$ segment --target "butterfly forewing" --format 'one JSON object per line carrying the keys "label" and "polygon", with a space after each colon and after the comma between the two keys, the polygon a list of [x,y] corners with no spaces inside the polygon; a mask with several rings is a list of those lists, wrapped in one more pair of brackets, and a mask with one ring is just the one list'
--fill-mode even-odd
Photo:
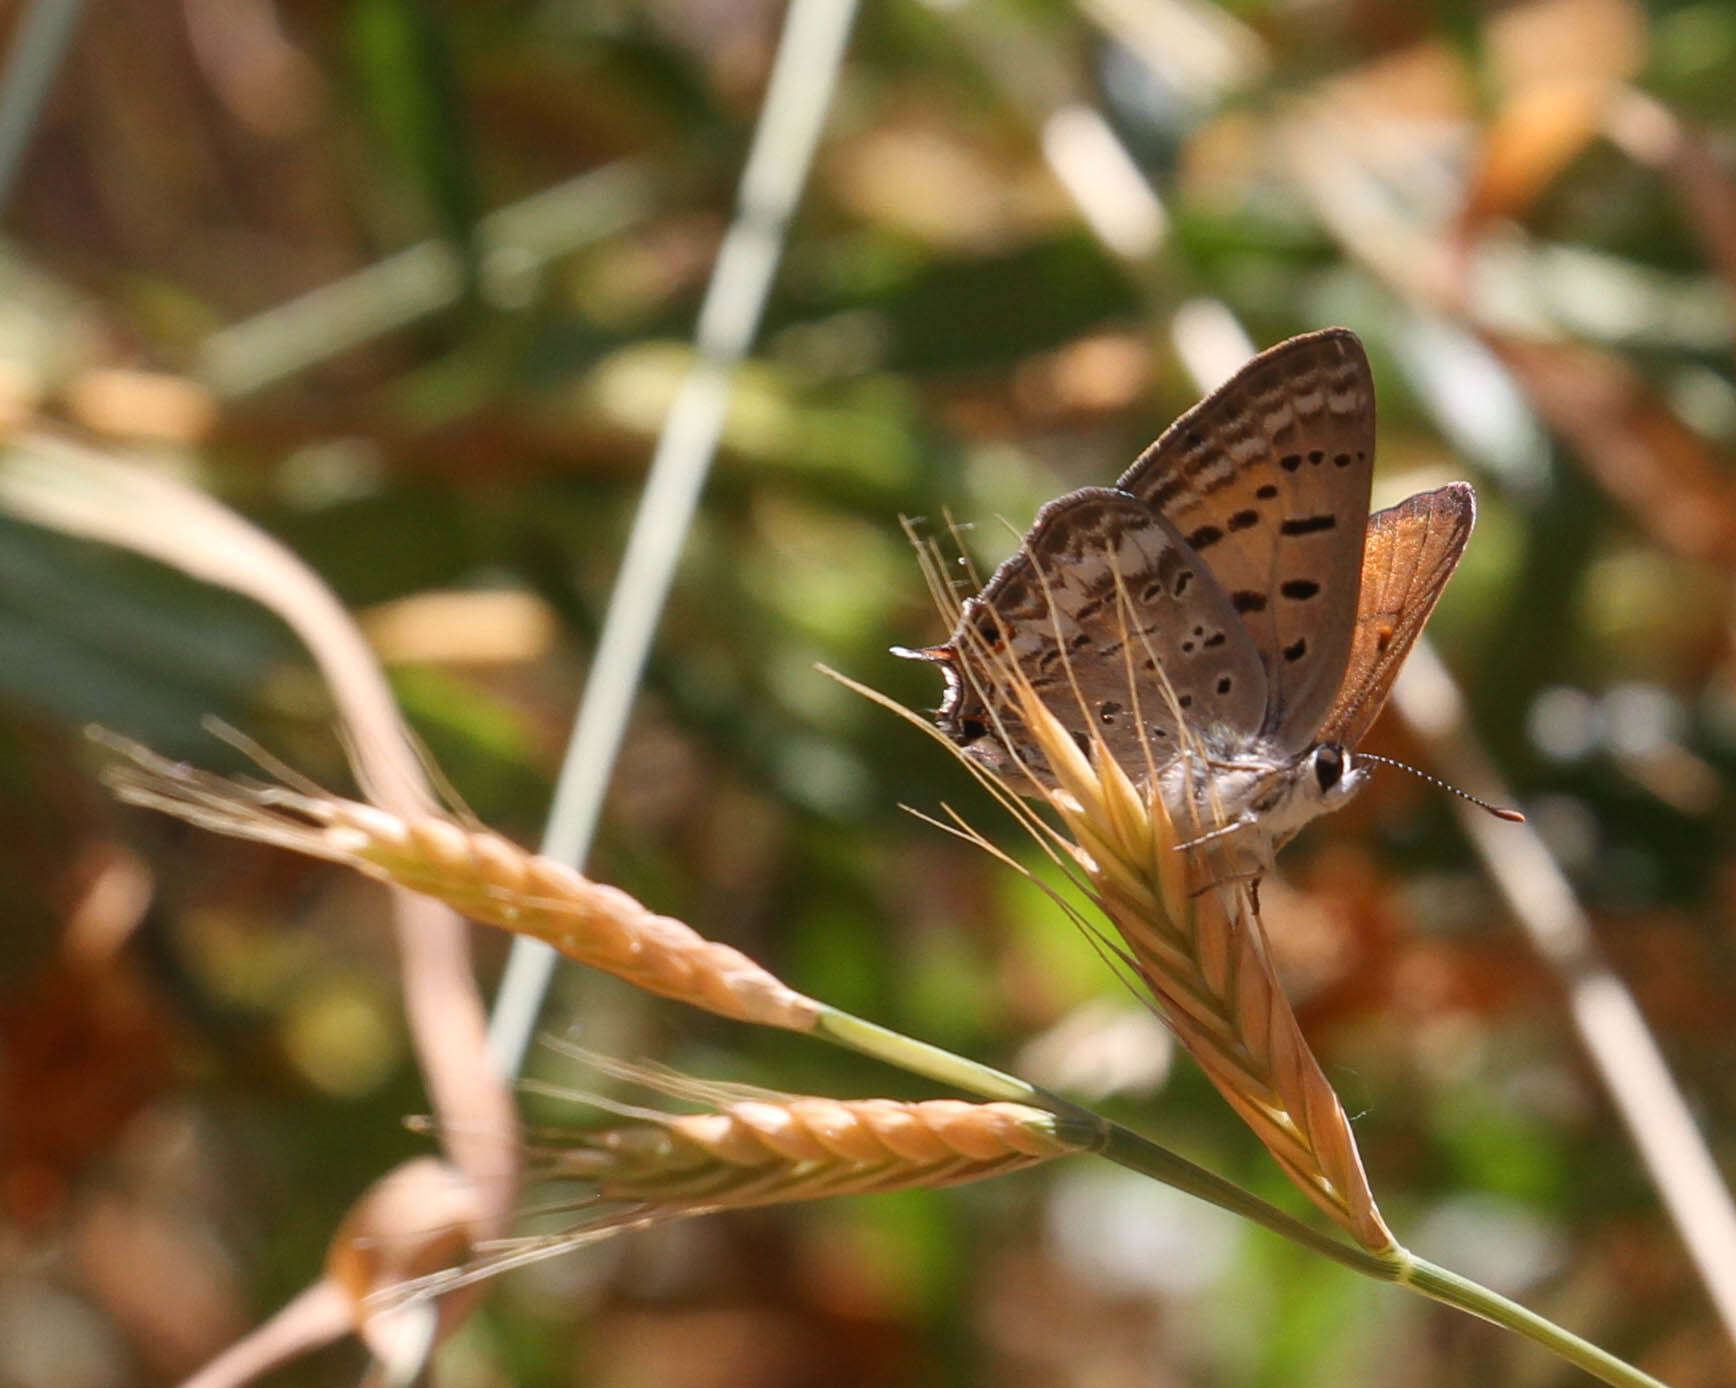
{"label": "butterfly forewing", "polygon": [[1046,764],[1014,713],[1014,687],[1022,680],[1081,742],[1094,732],[1103,738],[1116,761],[1136,776],[1170,761],[1178,744],[1177,711],[1195,730],[1256,728],[1268,700],[1259,655],[1224,593],[1196,554],[1150,506],[1115,490],[1088,487],[1045,505],[1018,552],[1001,566],[979,596],[968,601],[950,643],[928,654],[947,663],[952,677],[939,721],[955,740],[993,761],[1004,749],[1046,784],[1050,779]]}
{"label": "butterfly forewing", "polygon": [[1354,635],[1374,444],[1374,393],[1366,357],[1354,333],[1332,329],[1288,340],[1255,358],[1222,387],[1174,423],[1124,474],[1117,486],[1155,507],[1204,561],[1245,625],[1266,672],[1266,707],[1249,731],[1270,735],[1282,751],[1293,754],[1311,744],[1338,691]]}
{"label": "butterfly forewing", "polygon": [[1399,670],[1459,562],[1475,523],[1475,506],[1473,490],[1465,483],[1453,483],[1372,515],[1367,526],[1360,595],[1354,636],[1342,684],[1319,732],[1320,739],[1354,748],[1379,714]]}

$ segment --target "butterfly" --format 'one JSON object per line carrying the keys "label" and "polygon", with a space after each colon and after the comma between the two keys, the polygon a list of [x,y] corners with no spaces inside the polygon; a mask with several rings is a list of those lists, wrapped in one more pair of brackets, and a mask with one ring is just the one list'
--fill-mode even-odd
{"label": "butterfly", "polygon": [[1111,487],[1082,487],[1045,504],[1017,551],[963,607],[947,643],[897,654],[939,663],[947,684],[937,726],[969,755],[1033,795],[1056,788],[1048,762],[1019,715],[1013,687],[1025,683],[1082,747],[1099,737],[1135,784],[1156,782],[1172,817],[1204,838],[1242,833],[1251,856],[1244,870],[1255,877],[1303,824],[1348,802],[1370,774],[1352,751],[1377,717],[1404,660],[1462,555],[1476,518],[1473,490],[1456,482],[1370,515],[1375,415],[1373,380],[1361,342],[1349,329],[1331,328],[1286,340],[1259,355],[1170,426]]}

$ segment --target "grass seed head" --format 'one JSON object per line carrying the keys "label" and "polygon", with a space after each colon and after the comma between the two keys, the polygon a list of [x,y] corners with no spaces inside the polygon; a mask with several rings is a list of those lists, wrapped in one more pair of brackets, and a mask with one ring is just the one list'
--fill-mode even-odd
{"label": "grass seed head", "polygon": [[105,780],[122,800],[164,812],[222,834],[263,842],[341,863],[384,882],[436,898],[471,919],[538,938],[574,960],[616,975],[639,987],[731,1018],[800,1031],[812,1030],[820,1007],[730,946],[706,940],[680,921],[653,913],[623,891],[592,881],[569,867],[521,848],[503,837],[433,813],[409,818],[316,790],[243,784],[171,762],[136,744],[109,738],[122,757],[105,770]]}

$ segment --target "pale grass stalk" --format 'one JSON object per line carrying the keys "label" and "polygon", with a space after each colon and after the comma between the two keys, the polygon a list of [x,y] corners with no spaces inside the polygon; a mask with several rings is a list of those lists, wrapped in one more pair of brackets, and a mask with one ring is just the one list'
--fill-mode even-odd
{"label": "pale grass stalk", "polygon": [[306,787],[242,785],[163,758],[141,746],[111,737],[106,740],[126,758],[105,768],[105,781],[124,801],[162,811],[220,833],[271,843],[348,866],[372,878],[440,900],[468,918],[543,940],[568,958],[615,975],[644,990],[742,1021],[801,1031],[813,1031],[821,1008],[735,949],[705,939],[680,921],[651,912],[624,891],[590,880],[562,863],[534,854],[485,829],[467,827],[438,813],[403,816]]}

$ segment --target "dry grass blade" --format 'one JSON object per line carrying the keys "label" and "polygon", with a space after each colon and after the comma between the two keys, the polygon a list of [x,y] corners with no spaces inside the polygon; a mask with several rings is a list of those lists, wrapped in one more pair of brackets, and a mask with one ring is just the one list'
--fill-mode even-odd
{"label": "dry grass blade", "polygon": [[367,804],[280,786],[240,784],[162,758],[142,747],[111,736],[107,741],[123,757],[105,770],[105,780],[120,798],[229,835],[273,844],[346,865],[376,879],[437,899],[467,917],[542,940],[577,962],[609,972],[651,993],[685,1002],[727,1017],[799,1031],[812,1029],[819,1007],[734,948],[705,939],[683,923],[651,912],[624,891],[591,881],[565,865],[530,852],[491,832],[466,827],[438,814],[401,817]]}

